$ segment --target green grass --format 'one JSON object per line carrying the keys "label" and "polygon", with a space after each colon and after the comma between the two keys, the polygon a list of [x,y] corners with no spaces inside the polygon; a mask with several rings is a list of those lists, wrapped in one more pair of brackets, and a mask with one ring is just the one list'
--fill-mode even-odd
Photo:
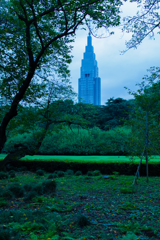
{"label": "green grass", "polygon": [[[123,188],[129,189],[135,176],[121,176],[117,175],[115,179],[104,179],[103,176],[71,176],[65,175],[65,177],[56,178],[56,184],[57,186],[55,194],[49,193],[41,195],[37,195],[28,201],[25,200],[25,196],[20,198],[15,198],[8,201],[1,197],[0,214],[0,239],[29,240],[99,240],[118,240],[123,238],[128,240],[132,239],[143,240],[156,240],[160,239],[160,208],[159,204],[160,192],[160,177],[151,177],[148,184],[143,176],[135,187],[135,191],[131,193],[129,191],[124,193],[120,190]],[[25,184],[40,185],[47,180],[49,173],[39,177],[34,173],[21,173],[17,172],[16,176],[19,183],[22,188]],[[4,191],[12,184],[9,179],[2,179],[0,182],[0,188]],[[11,238],[2,238],[8,234]]]}
{"label": "green grass", "polygon": [[[130,163],[132,162],[130,158],[125,156],[51,156],[41,155],[27,156],[27,155],[21,160],[37,161],[35,160],[42,161],[55,161],[74,162],[86,162],[105,163],[114,163],[112,162],[119,163]],[[151,163],[160,163],[160,156],[152,156],[152,158],[148,161]],[[136,157],[135,156],[133,163],[137,164],[140,160],[140,158]],[[0,154],[0,160],[3,160],[6,155],[4,154]],[[142,163],[145,163],[145,159],[143,159]]]}

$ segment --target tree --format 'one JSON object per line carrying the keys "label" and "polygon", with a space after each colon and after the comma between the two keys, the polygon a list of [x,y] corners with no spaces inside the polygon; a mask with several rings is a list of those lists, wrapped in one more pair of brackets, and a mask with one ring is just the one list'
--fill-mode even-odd
{"label": "tree", "polygon": [[148,181],[148,160],[151,155],[159,153],[159,148],[160,140],[159,136],[160,130],[159,111],[160,101],[160,94],[159,96],[160,90],[160,69],[150,68],[150,76],[145,76],[143,82],[139,86],[139,90],[136,92],[130,92],[135,98],[135,105],[136,103],[135,111],[132,117],[128,122],[132,127],[131,143],[130,148],[132,149],[131,153],[135,156],[140,156],[140,152],[142,152],[139,165],[136,173],[135,178],[133,183],[135,183],[136,178],[139,174],[139,172],[143,157],[145,156],[146,162],[146,167],[147,183]]}
{"label": "tree", "polygon": [[[160,11],[159,13],[160,4],[158,0],[143,0],[145,1],[132,0],[132,2],[136,2],[137,6],[140,10],[137,12],[136,16],[131,17],[129,16],[124,18],[124,22],[123,31],[130,32],[132,32],[132,37],[127,43],[126,41],[127,50],[133,48],[137,48],[146,37],[149,36],[154,39],[155,32],[157,28],[157,31],[160,27]],[[157,33],[160,34],[159,30]]]}
{"label": "tree", "polygon": [[98,123],[101,129],[106,130],[108,130],[124,124],[124,119],[129,119],[129,115],[131,111],[134,104],[133,100],[126,100],[121,98],[113,99],[115,98],[110,98],[106,103],[106,104],[99,109]]}
{"label": "tree", "polygon": [[80,103],[75,104],[74,109],[74,114],[77,114],[81,116],[81,118],[85,119],[86,120],[91,123],[90,124],[89,127],[92,128],[96,126],[97,124],[98,110],[100,107],[101,106],[90,104],[84,103],[78,102]]}
{"label": "tree", "polygon": [[54,0],[2,0],[0,6],[0,80],[0,93],[3,98],[6,98],[10,105],[9,109],[2,120],[0,127],[0,152],[1,152],[6,141],[6,130],[9,123],[17,114],[19,104],[30,103],[35,101],[43,95],[43,90],[47,83],[47,73],[52,73],[53,70],[60,77],[65,79],[69,76],[68,65],[71,61],[71,44],[74,39],[74,36],[77,29],[85,24],[89,27],[90,31],[103,27],[116,26],[120,24],[119,8],[123,3],[119,0],[114,1],[110,0],[82,0],[78,1]]}

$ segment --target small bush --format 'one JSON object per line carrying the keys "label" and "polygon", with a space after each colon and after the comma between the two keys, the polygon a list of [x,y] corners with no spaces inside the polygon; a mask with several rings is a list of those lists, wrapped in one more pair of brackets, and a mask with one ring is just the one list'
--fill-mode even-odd
{"label": "small bush", "polygon": [[9,190],[5,190],[5,191],[1,193],[1,197],[2,197],[7,200],[10,200],[14,198],[14,194],[10,191]]}
{"label": "small bush", "polygon": [[0,172],[0,180],[7,179],[8,178],[8,174],[4,172]]}
{"label": "small bush", "polygon": [[53,178],[57,178],[58,176],[57,172],[56,170],[53,174]]}
{"label": "small bush", "polygon": [[36,184],[38,185],[33,186],[33,191],[35,191],[38,195],[42,195],[43,193],[43,186],[40,184]]}
{"label": "small bush", "polygon": [[0,207],[3,207],[8,205],[9,203],[9,202],[2,198],[0,200]]}
{"label": "small bush", "polygon": [[33,188],[33,184],[35,183],[26,183],[28,184],[24,184],[23,186],[26,192],[27,191],[28,192],[32,190]]}
{"label": "small bush", "polygon": [[54,179],[54,175],[52,174],[51,173],[48,177],[48,179]]}
{"label": "small bush", "polygon": [[70,169],[67,169],[66,174],[67,175],[74,175],[74,171]]}
{"label": "small bush", "polygon": [[32,190],[29,192],[28,193],[26,196],[25,198],[24,196],[24,201],[31,201],[35,196],[36,198],[37,192]]}
{"label": "small bush", "polygon": [[127,235],[122,237],[121,240],[137,240],[137,236],[135,234],[131,233],[127,233]]}
{"label": "small bush", "polygon": [[14,194],[16,198],[19,198],[24,196],[24,190],[23,186],[20,185],[16,183],[17,184],[13,184],[11,185],[7,188],[8,190],[9,191],[10,191]]}
{"label": "small bush", "polygon": [[44,176],[45,173],[44,170],[39,169],[36,171],[36,175],[40,176]]}
{"label": "small bush", "polygon": [[93,176],[94,175],[93,171],[88,171],[87,174],[87,176]]}
{"label": "small bush", "polygon": [[58,177],[64,177],[65,173],[62,171],[58,171],[57,174]]}
{"label": "small bush", "polygon": [[126,194],[131,193],[135,193],[135,188],[133,187],[129,187],[127,188],[121,188],[120,191],[121,193]]}
{"label": "small bush", "polygon": [[56,189],[56,182],[53,180],[47,180],[42,183],[43,188],[43,192],[46,193],[55,193]]}
{"label": "small bush", "polygon": [[20,171],[24,172],[22,171],[27,171],[27,167],[25,166],[23,166],[17,169],[19,170],[17,171],[22,172]]}
{"label": "small bush", "polygon": [[4,231],[4,229],[0,229],[0,240],[11,240],[12,238],[12,234],[10,230],[9,229],[5,229]]}
{"label": "small bush", "polygon": [[115,176],[119,175],[119,172],[114,171],[113,174],[113,175],[117,175]]}
{"label": "small bush", "polygon": [[82,215],[78,217],[77,222],[78,226],[82,227],[86,226],[90,224],[90,222],[86,216]]}
{"label": "small bush", "polygon": [[14,170],[11,170],[9,173],[9,177],[11,178],[15,178],[16,175],[15,174]]}
{"label": "small bush", "polygon": [[102,173],[98,170],[96,170],[93,172],[93,176],[100,176],[101,174]]}
{"label": "small bush", "polygon": [[82,173],[81,171],[76,171],[75,174],[75,176],[79,176],[83,174]]}

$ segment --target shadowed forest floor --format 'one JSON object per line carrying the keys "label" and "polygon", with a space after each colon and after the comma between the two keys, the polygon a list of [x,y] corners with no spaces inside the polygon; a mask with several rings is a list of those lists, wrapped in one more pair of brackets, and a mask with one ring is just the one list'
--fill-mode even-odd
{"label": "shadowed forest floor", "polygon": [[[126,234],[134,233],[132,237],[127,239],[140,239],[144,240],[151,239],[157,240],[160,239],[160,177],[150,177],[147,185],[145,176],[141,178],[135,187],[130,187],[135,176],[123,176],[115,175],[105,180],[103,175],[95,176],[78,176],[65,174],[63,177],[57,177],[54,179],[48,179],[49,174],[44,174],[44,176],[39,176],[35,173],[27,172],[15,172],[15,176],[4,179],[0,180],[0,239],[10,240],[11,239],[17,239],[38,240],[43,239],[60,240],[75,239],[79,240],[104,239],[112,240],[117,239],[123,239]],[[56,191],[52,190],[44,191],[45,181],[56,182]]]}

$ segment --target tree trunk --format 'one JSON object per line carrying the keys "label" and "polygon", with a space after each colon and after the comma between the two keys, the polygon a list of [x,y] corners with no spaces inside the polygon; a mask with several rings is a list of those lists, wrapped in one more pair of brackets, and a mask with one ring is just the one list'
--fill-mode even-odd
{"label": "tree trunk", "polygon": [[142,161],[145,150],[145,146],[141,157],[140,162],[137,168],[137,169],[133,183],[133,186],[135,184],[136,180],[137,177],[138,179],[138,176],[140,168]]}
{"label": "tree trunk", "polygon": [[145,151],[146,161],[146,170],[147,182],[148,184],[148,148],[149,142],[149,138],[148,134],[149,136],[148,123],[148,113],[146,110],[146,141],[145,145],[146,147]]}
{"label": "tree trunk", "polygon": [[17,114],[17,108],[19,103],[23,98],[25,93],[28,88],[31,81],[34,75],[35,70],[36,66],[33,66],[31,70],[29,72],[27,76],[19,90],[19,91],[15,96],[11,105],[11,107],[9,111],[8,112],[4,117],[0,126],[0,154],[2,150],[7,139],[6,134],[6,130],[9,123]]}
{"label": "tree trunk", "polygon": [[148,154],[146,149],[146,170],[147,182],[148,184]]}

